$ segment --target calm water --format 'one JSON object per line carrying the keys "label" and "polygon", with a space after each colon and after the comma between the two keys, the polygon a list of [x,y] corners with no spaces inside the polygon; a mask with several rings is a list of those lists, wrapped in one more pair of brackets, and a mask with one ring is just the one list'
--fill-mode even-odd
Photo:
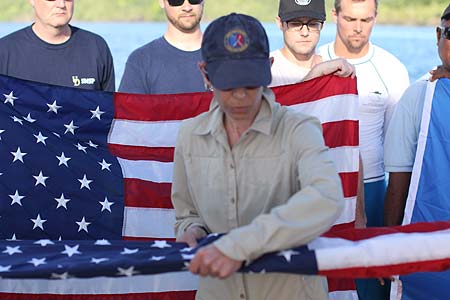
{"label": "calm water", "polygon": [[[411,81],[415,81],[439,63],[436,47],[435,34],[434,27],[393,26],[383,25],[376,25],[372,34],[372,42],[391,52],[399,58],[406,66],[410,74]],[[73,23],[75,25],[97,33],[104,37],[110,46],[114,59],[116,74],[117,87],[118,87],[128,55],[136,48],[162,35],[166,28],[166,23]],[[270,40],[271,49],[273,50],[281,47],[283,42],[281,31],[276,27],[275,23],[264,23]],[[333,23],[327,23],[322,32],[319,45],[332,41],[335,35],[335,27]],[[26,23],[0,23],[0,37],[27,25]]]}

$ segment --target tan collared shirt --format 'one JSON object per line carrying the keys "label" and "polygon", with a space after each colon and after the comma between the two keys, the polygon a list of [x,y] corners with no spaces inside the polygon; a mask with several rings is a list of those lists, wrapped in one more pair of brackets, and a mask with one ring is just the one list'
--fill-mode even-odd
{"label": "tan collared shirt", "polygon": [[[343,206],[343,197],[340,180],[335,167],[324,144],[320,122],[315,118],[297,113],[279,105],[270,89],[264,89],[262,107],[252,125],[242,136],[236,145],[230,148],[223,122],[223,113],[214,99],[209,111],[184,122],[181,126],[176,147],[172,192],[172,199],[176,212],[175,235],[180,236],[188,227],[198,223],[210,232],[229,233],[213,243],[222,253],[236,260],[251,261],[268,252],[278,251],[307,243],[330,228],[339,215]],[[321,277],[280,274],[245,274],[237,273],[225,280],[206,278],[201,279],[197,299],[248,299],[252,300],[269,299],[327,299],[326,283]]]}

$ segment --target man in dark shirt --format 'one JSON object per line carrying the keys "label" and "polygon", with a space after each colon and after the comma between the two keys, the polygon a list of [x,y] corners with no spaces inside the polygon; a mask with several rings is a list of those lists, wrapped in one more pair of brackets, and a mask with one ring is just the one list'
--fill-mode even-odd
{"label": "man in dark shirt", "polygon": [[205,91],[205,87],[197,64],[202,60],[200,51],[202,36],[200,21],[202,17],[204,4],[204,0],[159,0],[159,4],[165,12],[168,22],[168,28],[163,36],[135,50],[128,58],[123,76],[118,91],[132,93],[149,94],[170,94]]}
{"label": "man in dark shirt", "polygon": [[34,9],[35,20],[33,24],[0,39],[0,74],[33,81],[62,86],[75,87],[85,89],[115,91],[115,81],[112,55],[104,39],[97,35],[73,26],[69,25],[74,9],[74,0],[63,1],[29,0]]}

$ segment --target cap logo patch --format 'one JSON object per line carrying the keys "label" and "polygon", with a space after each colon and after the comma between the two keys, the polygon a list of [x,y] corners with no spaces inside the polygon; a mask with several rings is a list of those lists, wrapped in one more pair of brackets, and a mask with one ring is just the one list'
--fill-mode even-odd
{"label": "cap logo patch", "polygon": [[311,0],[295,0],[295,2],[297,5],[306,6],[304,5],[309,5],[311,2]]}
{"label": "cap logo patch", "polygon": [[233,53],[243,52],[247,49],[249,44],[249,40],[248,36],[246,32],[240,29],[233,29],[228,32],[225,36],[224,41],[224,45],[227,50]]}

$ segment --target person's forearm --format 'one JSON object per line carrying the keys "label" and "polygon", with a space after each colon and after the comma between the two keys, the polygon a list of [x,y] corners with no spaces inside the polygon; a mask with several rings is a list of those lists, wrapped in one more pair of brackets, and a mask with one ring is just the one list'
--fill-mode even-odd
{"label": "person's forearm", "polygon": [[411,172],[398,172],[394,173],[389,173],[389,182],[386,193],[384,208],[384,222],[386,226],[390,226],[401,225],[403,219],[405,206],[408,193],[411,176]]}
{"label": "person's forearm", "polygon": [[364,192],[364,183],[363,166],[361,157],[360,155],[359,160],[358,184],[356,203],[355,216],[355,228],[365,228],[366,226],[367,220],[365,211]]}

